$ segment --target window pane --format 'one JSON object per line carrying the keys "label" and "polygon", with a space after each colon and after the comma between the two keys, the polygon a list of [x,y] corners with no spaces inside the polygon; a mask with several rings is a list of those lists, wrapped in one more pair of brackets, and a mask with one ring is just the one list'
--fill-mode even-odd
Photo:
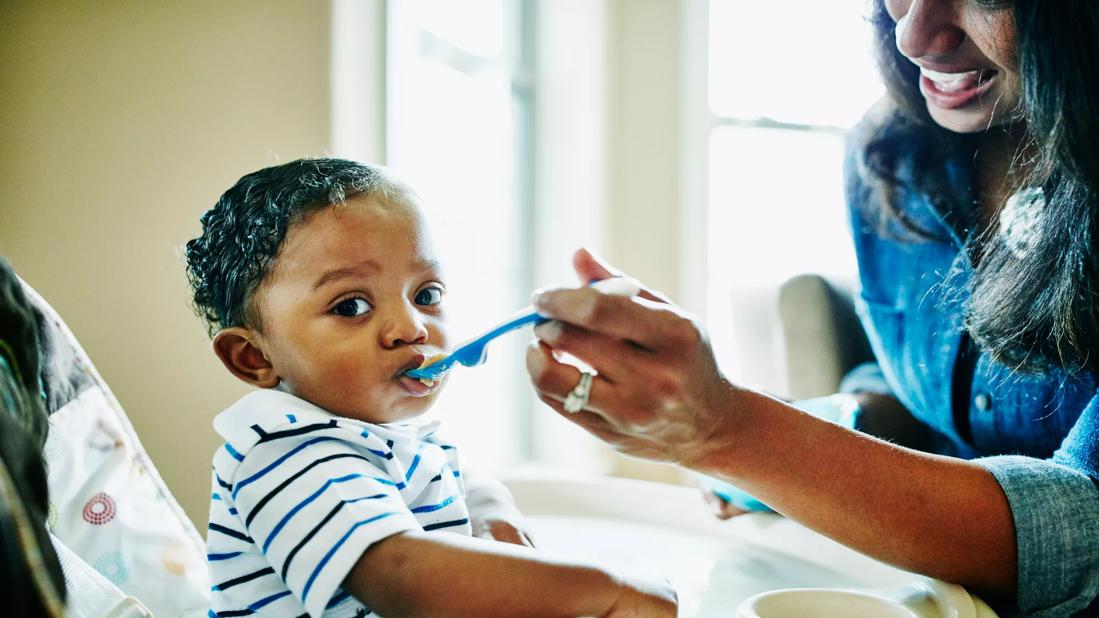
{"label": "window pane", "polygon": [[869,51],[869,27],[864,18],[867,0],[784,0],[780,2],[761,2],[745,0],[710,0],[710,105],[715,115],[740,118],[766,117],[785,122],[850,127],[883,91]]}
{"label": "window pane", "polygon": [[[461,3],[462,8],[476,11],[466,24],[441,19],[432,9],[458,4],[429,0],[391,2],[394,12],[390,51],[393,59],[390,87],[388,151],[389,165],[416,190],[436,224],[434,235],[447,278],[448,328],[452,344],[474,337],[525,304],[529,262],[521,242],[527,218],[519,198],[519,183],[524,173],[520,126],[526,101],[513,91],[510,64],[500,55],[505,1]],[[488,470],[498,469],[522,454],[518,438],[529,387],[522,378],[524,338],[518,334],[491,344],[485,367],[455,369],[431,416],[445,420],[443,433],[462,447],[463,461]],[[480,54],[498,54],[476,70],[469,71],[459,55],[452,57],[423,47],[425,29]]]}
{"label": "window pane", "polygon": [[451,0],[400,0],[403,10],[409,11],[411,20],[425,32],[466,52],[485,57],[499,56],[504,52],[506,16],[504,12],[505,0],[462,0],[458,2]]}
{"label": "window pane", "polygon": [[[832,132],[730,127],[714,129],[710,145],[710,180],[708,299],[707,315],[715,348],[723,367],[735,376],[777,384],[777,361],[764,344],[775,342],[762,320],[774,321],[773,306],[763,308],[772,314],[746,315],[745,311],[757,311],[782,281],[803,271],[850,278],[854,272],[854,258],[849,235],[842,185],[843,137]],[[756,338],[750,350],[743,347],[750,338]]]}

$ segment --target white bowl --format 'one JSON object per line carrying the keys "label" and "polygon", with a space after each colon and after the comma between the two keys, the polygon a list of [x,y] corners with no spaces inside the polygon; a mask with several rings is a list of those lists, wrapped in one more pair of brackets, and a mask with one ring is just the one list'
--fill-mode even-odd
{"label": "white bowl", "polygon": [[744,601],[738,608],[737,618],[922,618],[897,601],[872,594],[847,590],[823,589],[786,589],[758,594]]}

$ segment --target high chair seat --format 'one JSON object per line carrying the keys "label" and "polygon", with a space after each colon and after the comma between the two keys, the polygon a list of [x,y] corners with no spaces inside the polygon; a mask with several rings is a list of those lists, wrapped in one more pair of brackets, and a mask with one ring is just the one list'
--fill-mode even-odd
{"label": "high chair seat", "polygon": [[44,452],[47,467],[50,506],[48,526],[59,548],[66,575],[70,614],[89,617],[154,614],[159,617],[206,616],[209,606],[209,586],[203,540],[179,506],[146,453],[121,406],[63,320],[46,301],[24,282],[23,288],[38,314],[42,336],[44,387],[51,424]]}

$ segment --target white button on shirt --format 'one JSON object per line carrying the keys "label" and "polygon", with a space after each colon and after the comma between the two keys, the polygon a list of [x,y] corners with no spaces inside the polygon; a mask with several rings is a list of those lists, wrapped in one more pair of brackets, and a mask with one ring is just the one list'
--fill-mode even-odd
{"label": "white button on shirt", "polygon": [[301,399],[279,391],[265,389],[248,394],[216,418],[213,427],[227,441],[214,456],[210,518],[207,537],[208,564],[213,585],[211,616],[365,616],[370,612],[338,587],[370,544],[409,529],[471,534],[455,448],[434,439],[437,423],[377,425],[335,416]]}

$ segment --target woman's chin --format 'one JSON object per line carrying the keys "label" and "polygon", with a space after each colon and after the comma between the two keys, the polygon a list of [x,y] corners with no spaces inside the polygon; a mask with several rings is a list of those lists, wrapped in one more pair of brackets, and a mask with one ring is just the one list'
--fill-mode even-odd
{"label": "woman's chin", "polygon": [[937,125],[952,132],[962,134],[970,134],[982,132],[994,128],[1012,124],[1016,120],[1015,115],[1003,112],[999,107],[989,104],[974,105],[953,109],[946,109],[935,105],[929,101],[927,107],[930,116]]}
{"label": "woman's chin", "polygon": [[931,117],[940,127],[959,134],[970,134],[984,131],[999,124],[989,111],[981,110],[963,110],[955,109],[951,110],[943,109],[928,103],[928,111]]}

